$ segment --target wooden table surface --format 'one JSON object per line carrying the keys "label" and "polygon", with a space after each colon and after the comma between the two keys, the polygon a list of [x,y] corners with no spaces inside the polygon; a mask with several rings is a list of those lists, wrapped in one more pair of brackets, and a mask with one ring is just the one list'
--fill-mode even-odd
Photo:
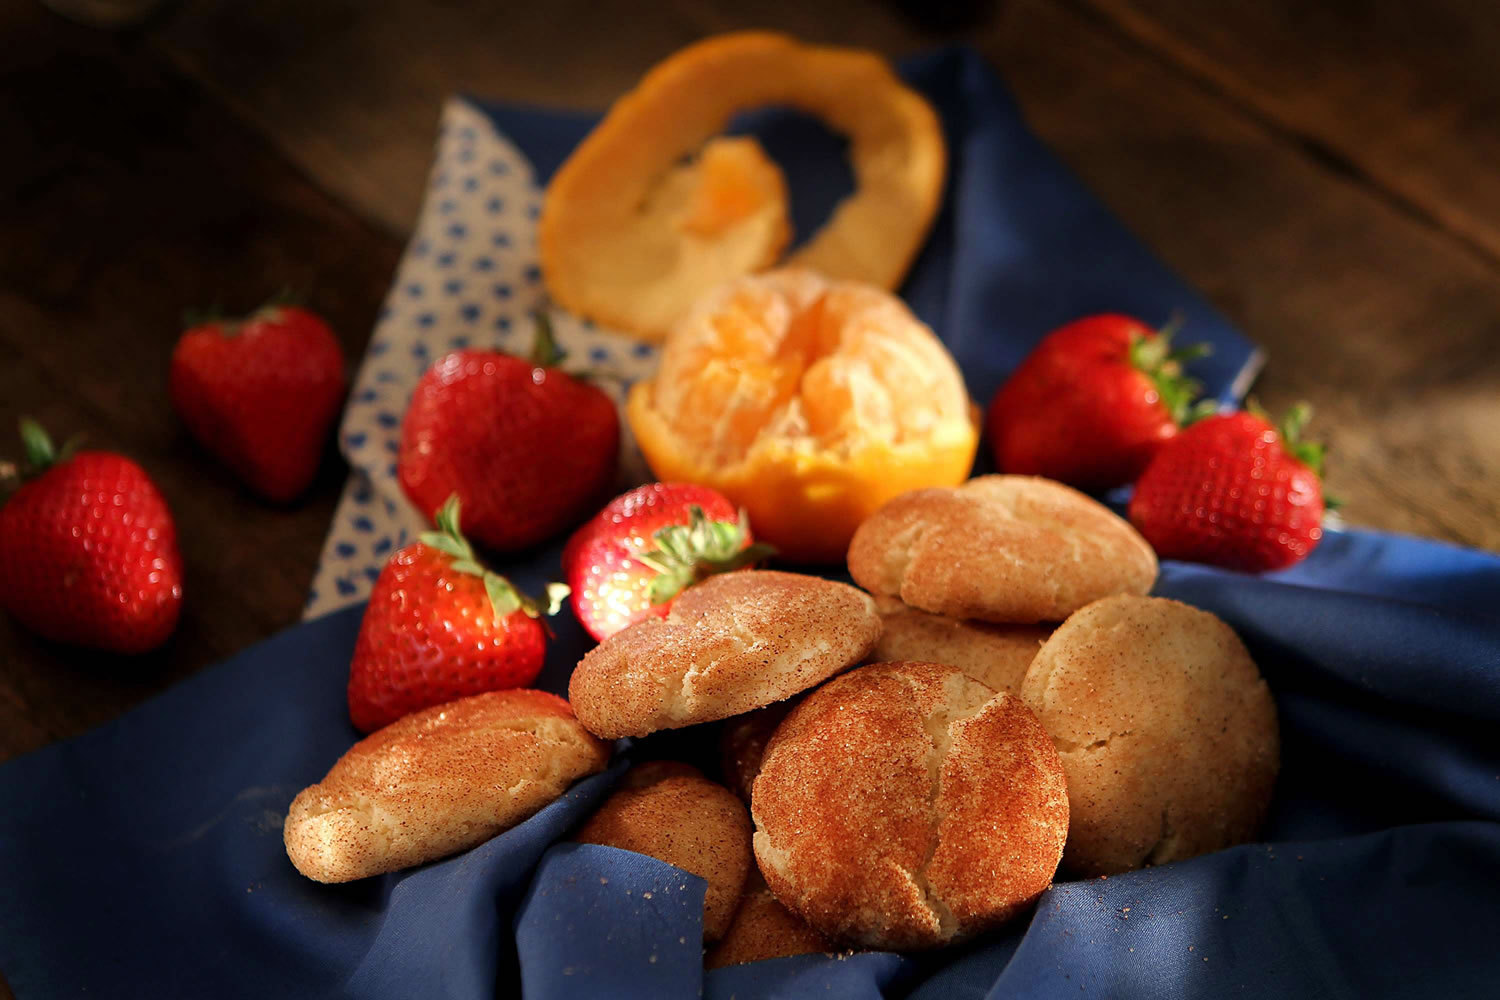
{"label": "wooden table surface", "polygon": [[895,56],[956,39],[978,47],[1011,84],[1032,126],[1140,237],[1204,292],[1271,356],[1255,392],[1273,411],[1307,398],[1332,449],[1329,490],[1347,498],[1346,521],[1500,550],[1500,132],[1500,8],[1486,1],[1232,0],[1008,0],[933,24],[965,4],[770,1],[751,19],[729,0],[533,4],[180,0],[129,31],[110,33],[72,23],[31,0],[0,5],[0,344],[0,436],[23,414],[141,460],[162,488],[180,525],[188,593],[180,629],[163,651],[133,661],[73,651],[32,638],[0,618],[0,761],[106,721],[165,686],[297,620],[344,471],[331,453],[313,491],[293,508],[273,509],[250,499],[188,440],[165,399],[166,364],[184,306],[214,303],[245,310],[283,284],[302,290],[358,358],[418,207],[442,98],[455,90],[551,106],[603,107],[658,58],[703,35],[749,25],[782,29],[812,40],[867,46]]}

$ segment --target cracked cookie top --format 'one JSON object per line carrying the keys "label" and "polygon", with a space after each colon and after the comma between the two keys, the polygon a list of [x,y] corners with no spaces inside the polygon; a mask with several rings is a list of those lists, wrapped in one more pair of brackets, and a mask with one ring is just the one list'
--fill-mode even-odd
{"label": "cracked cookie top", "polygon": [[885,663],[859,668],[815,690],[786,718],[772,739],[753,789],[754,848],[760,869],[777,898],[827,937],[848,945],[905,950],[935,947],[965,939],[1013,917],[1049,885],[1062,853],[1068,825],[1067,795],[1058,754],[1038,721],[1017,697],[997,693],[955,668],[928,663]]}
{"label": "cracked cookie top", "polygon": [[684,591],[665,618],[642,621],[603,641],[582,659],[571,676],[569,697],[580,722],[594,734],[607,738],[633,737],[733,716],[789,698],[818,684],[863,659],[874,647],[882,627],[872,599],[852,586],[815,577],[775,571],[742,571],[713,577]]}

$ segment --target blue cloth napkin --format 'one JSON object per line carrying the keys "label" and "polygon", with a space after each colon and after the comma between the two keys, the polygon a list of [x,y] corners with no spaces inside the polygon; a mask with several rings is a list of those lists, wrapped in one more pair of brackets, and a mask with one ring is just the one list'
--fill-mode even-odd
{"label": "blue cloth napkin", "polygon": [[[1169,562],[1156,591],[1216,611],[1243,635],[1276,695],[1283,733],[1283,770],[1263,842],[1115,878],[1057,884],[1024,919],[980,942],[928,955],[799,956],[702,973],[698,952],[702,880],[640,855],[565,841],[627,765],[586,780],[526,823],[467,853],[414,870],[331,888],[301,878],[284,856],[280,824],[293,794],[320,777],[357,736],[347,721],[344,683],[362,608],[353,607],[283,633],[193,677],[107,726],[0,767],[0,966],[18,997],[496,997],[840,997],[1280,997],[1495,996],[1500,967],[1500,740],[1500,558],[1433,542],[1367,532],[1335,532],[1295,569],[1259,578]],[[1123,309],[1154,319],[1180,308],[1193,331],[1221,348],[1198,372],[1216,393],[1232,395],[1253,349],[1114,223],[1027,132],[1002,88],[976,57],[959,50],[914,61],[905,74],[941,108],[955,160],[945,214],[905,292],[952,346],[981,400],[1047,328],[1093,309]],[[493,116],[546,176],[586,128],[589,119],[493,108]],[[538,684],[559,692],[590,640],[565,614]],[[668,749],[712,768],[711,726],[638,743],[641,755]],[[506,569],[529,588],[559,572],[557,547]],[[793,124],[759,120],[774,151],[776,132]]]}

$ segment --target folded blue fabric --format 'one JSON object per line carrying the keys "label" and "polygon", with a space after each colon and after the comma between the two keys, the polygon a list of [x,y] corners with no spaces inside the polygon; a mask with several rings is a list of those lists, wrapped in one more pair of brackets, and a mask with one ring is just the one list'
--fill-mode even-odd
{"label": "folded blue fabric", "polygon": [[[1124,876],[1055,885],[1029,915],[995,936],[931,955],[800,956],[703,973],[699,959],[702,880],[640,855],[565,841],[625,767],[588,779],[526,823],[465,854],[415,870],[341,886],[316,885],[294,872],[283,851],[280,824],[293,794],[320,777],[357,736],[347,721],[344,684],[362,609],[357,607],[290,630],[197,675],[107,726],[0,767],[0,967],[21,1000],[58,996],[476,998],[524,993],[529,997],[1034,997],[1405,996],[1492,997],[1497,992],[1500,866],[1500,665],[1500,558],[1433,542],[1367,532],[1334,533],[1299,567],[1263,578],[1167,563],[1156,591],[1214,610],[1244,636],[1276,696],[1283,732],[1283,769],[1264,842]],[[1090,310],[1120,309],[1159,319],[1176,307],[1220,352],[1199,375],[1225,396],[1251,360],[1250,346],[1116,225],[1026,131],[1000,85],[971,53],[947,52],[909,64],[906,75],[941,108],[955,156],[949,203],[907,293],[950,343],[981,400],[1047,328]],[[588,119],[493,109],[500,126],[548,173],[587,127]],[[564,615],[539,685],[560,692],[589,639]],[[526,588],[558,575],[557,548],[506,569]],[[712,767],[704,734],[688,731],[651,739]],[[770,146],[787,124],[762,119]]]}

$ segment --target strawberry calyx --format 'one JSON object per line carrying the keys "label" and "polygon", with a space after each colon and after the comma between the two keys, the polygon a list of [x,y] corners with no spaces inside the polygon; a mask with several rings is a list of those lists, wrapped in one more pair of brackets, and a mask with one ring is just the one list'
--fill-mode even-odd
{"label": "strawberry calyx", "polygon": [[567,356],[565,351],[557,344],[550,316],[543,310],[538,310],[533,313],[535,335],[531,352],[527,360],[537,368],[555,368]]}
{"label": "strawberry calyx", "polygon": [[742,507],[737,522],[709,520],[701,506],[693,503],[689,509],[689,523],[666,525],[652,535],[657,548],[635,556],[635,560],[657,572],[648,589],[648,597],[655,606],[672,600],[684,589],[712,575],[736,570],[756,563],[774,554],[776,548],[766,543],[745,544],[749,536],[748,514]]}
{"label": "strawberry calyx", "polygon": [[1287,453],[1307,467],[1321,479],[1323,475],[1327,449],[1325,443],[1303,439],[1303,433],[1313,414],[1312,406],[1303,400],[1291,406],[1280,422],[1275,421],[1255,398],[1246,399],[1246,411],[1271,425],[1280,438]]}
{"label": "strawberry calyx", "polygon": [[0,497],[6,496],[17,488],[24,481],[38,477],[49,469],[70,459],[83,441],[82,435],[74,435],[60,448],[55,447],[51,437],[36,420],[24,416],[19,422],[19,432],[22,443],[22,460],[19,464],[11,461],[0,461]]}
{"label": "strawberry calyx", "polygon": [[546,605],[519,590],[506,578],[488,569],[480,563],[472,546],[460,531],[460,500],[455,492],[433,516],[437,530],[420,533],[418,541],[453,558],[452,567],[456,571],[481,578],[496,619],[501,619],[519,610],[531,618],[554,615],[558,612],[571,591],[565,584],[553,582],[546,585]]}
{"label": "strawberry calyx", "polygon": [[19,421],[19,432],[22,443],[22,461],[18,463],[0,459],[0,501],[7,499],[26,481],[40,476],[53,467],[70,459],[84,439],[81,434],[74,435],[58,449],[44,428],[32,418],[24,417]]}
{"label": "strawberry calyx", "polygon": [[1290,408],[1277,429],[1287,450],[1291,455],[1310,469],[1321,479],[1326,455],[1326,446],[1323,442],[1306,440],[1301,436],[1312,415],[1312,407],[1305,402],[1299,402]]}
{"label": "strawberry calyx", "polygon": [[293,292],[290,286],[284,286],[246,316],[232,316],[216,303],[206,307],[190,307],[183,310],[182,317],[183,325],[188,329],[212,325],[220,335],[229,338],[237,336],[243,328],[257,321],[275,320],[286,307],[301,304],[302,297]]}
{"label": "strawberry calyx", "polygon": [[1182,326],[1181,314],[1175,314],[1152,338],[1132,331],[1128,351],[1130,364],[1151,379],[1166,410],[1174,423],[1184,426],[1213,413],[1217,405],[1211,400],[1197,400],[1203,389],[1202,383],[1184,373],[1184,364],[1212,353],[1212,345],[1205,342],[1174,349],[1171,342]]}

